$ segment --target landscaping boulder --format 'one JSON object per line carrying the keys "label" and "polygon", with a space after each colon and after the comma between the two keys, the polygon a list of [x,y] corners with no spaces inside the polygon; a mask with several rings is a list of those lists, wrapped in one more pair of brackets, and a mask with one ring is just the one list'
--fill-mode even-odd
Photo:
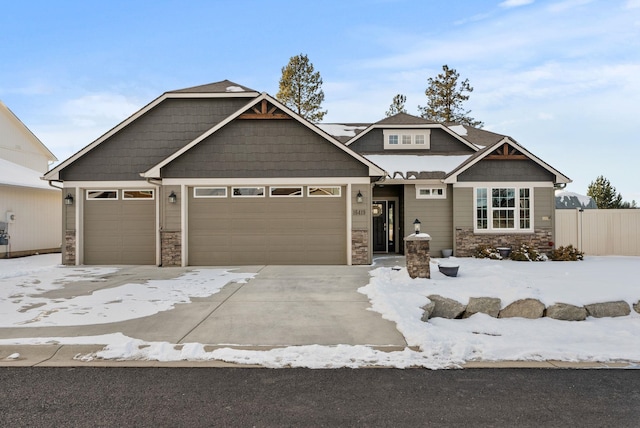
{"label": "landscaping boulder", "polygon": [[596,318],[609,317],[616,317],[625,316],[630,314],[630,309],[629,304],[624,301],[612,301],[614,302],[594,303],[596,304],[585,305],[588,315]]}
{"label": "landscaping boulder", "polygon": [[553,319],[571,321],[582,321],[586,319],[587,315],[587,311],[585,308],[563,303],[557,303],[550,306],[546,309],[546,316]]}
{"label": "landscaping boulder", "polygon": [[633,305],[633,309],[638,313],[640,313],[640,300]]}
{"label": "landscaping boulder", "polygon": [[425,305],[421,308],[424,312],[421,318],[422,321],[427,322],[430,317],[431,319],[431,316],[435,308],[435,302],[431,301]]}
{"label": "landscaping boulder", "polygon": [[504,318],[519,317],[531,319],[541,318],[544,315],[545,305],[538,300],[529,298],[515,301],[500,311],[499,318]]}
{"label": "landscaping boulder", "polygon": [[477,313],[483,313],[495,318],[497,318],[501,308],[501,301],[499,298],[481,297],[471,297],[464,313],[463,318],[467,318]]}
{"label": "landscaping boulder", "polygon": [[431,295],[427,297],[434,303],[434,308],[431,314],[430,318],[440,317],[442,318],[453,319],[460,318],[465,310],[465,305],[462,304],[452,299],[447,298],[437,295]]}

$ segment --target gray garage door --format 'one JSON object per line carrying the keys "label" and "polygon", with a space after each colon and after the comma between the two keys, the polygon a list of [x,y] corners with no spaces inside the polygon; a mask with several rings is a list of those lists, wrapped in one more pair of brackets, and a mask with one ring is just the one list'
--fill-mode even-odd
{"label": "gray garage door", "polygon": [[84,209],[84,264],[123,264],[152,265],[156,263],[155,248],[155,204],[152,191],[127,191],[125,199],[125,190],[108,190],[106,191],[92,191],[89,195],[85,194]]}
{"label": "gray garage door", "polygon": [[297,195],[282,196],[295,188],[264,188],[264,197],[231,197],[240,189],[227,188],[225,197],[194,197],[194,188],[189,188],[188,231],[189,265],[305,264],[346,264],[346,217],[345,188],[338,186],[337,195],[321,195],[322,191],[336,188],[312,188],[315,196],[309,196],[309,189],[305,185]]}

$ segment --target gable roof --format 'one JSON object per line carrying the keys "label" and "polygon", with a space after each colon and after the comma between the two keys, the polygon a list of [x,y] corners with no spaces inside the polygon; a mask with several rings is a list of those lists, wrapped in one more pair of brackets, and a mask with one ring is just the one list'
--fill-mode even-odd
{"label": "gable roof", "polygon": [[482,129],[460,124],[452,124],[446,126],[459,135],[463,137],[472,143],[479,146],[488,146],[502,140],[507,135],[492,132]]}
{"label": "gable roof", "polygon": [[33,147],[45,156],[48,160],[53,162],[58,160],[56,157],[24,123],[0,100],[0,113],[9,119],[9,121],[26,133],[27,137],[32,144]]}
{"label": "gable roof", "polygon": [[502,145],[507,144],[518,151],[532,161],[536,163],[550,173],[555,176],[554,183],[570,183],[572,180],[537,157],[523,147],[514,140],[509,137],[503,137],[501,140],[491,145],[485,147],[477,152],[455,169],[446,175],[444,182],[447,183],[456,183],[459,175],[491,154]]}
{"label": "gable roof", "polygon": [[40,179],[42,173],[38,171],[31,169],[4,159],[0,159],[0,186],[10,186],[32,188],[44,190],[59,191],[59,189],[48,185],[49,183]]}
{"label": "gable roof", "polygon": [[[140,109],[122,122],[111,129],[94,141],[80,150],[70,157],[50,170],[44,175],[44,179],[54,181],[59,181],[59,172],[92,150],[142,116],[167,99],[174,98],[221,98],[238,97],[253,98],[257,97],[259,93],[237,84],[228,80],[169,92],[166,92]],[[240,91],[234,90],[226,91],[230,87],[239,87],[247,90]]]}
{"label": "gable roof", "polygon": [[265,92],[253,99],[244,106],[210,129],[165,159],[148,170],[140,174],[143,178],[160,178],[160,172],[161,168],[167,165],[180,156],[192,148],[259,103],[263,101],[267,101],[292,118],[302,124],[334,145],[338,148],[369,167],[369,175],[385,177],[386,172],[363,156],[350,149],[316,125],[305,119]]}
{"label": "gable roof", "polygon": [[370,125],[364,130],[356,135],[345,143],[348,146],[352,144],[359,139],[374,129],[386,129],[390,128],[395,129],[440,129],[449,134],[453,137],[461,142],[468,147],[475,151],[479,149],[478,147],[450,129],[446,126],[440,123],[404,113],[398,113],[398,114],[388,117]]}

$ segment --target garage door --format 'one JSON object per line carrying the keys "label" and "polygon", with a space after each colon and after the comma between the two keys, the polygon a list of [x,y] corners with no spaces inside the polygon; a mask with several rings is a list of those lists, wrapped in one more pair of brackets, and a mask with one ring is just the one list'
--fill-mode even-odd
{"label": "garage door", "polygon": [[309,186],[291,187],[189,188],[188,226],[189,265],[306,264],[346,264],[346,214],[345,189],[340,186],[314,187]]}
{"label": "garage door", "polygon": [[152,265],[156,263],[155,248],[155,209],[154,190],[89,190],[85,192],[84,211],[84,264],[123,264]]}

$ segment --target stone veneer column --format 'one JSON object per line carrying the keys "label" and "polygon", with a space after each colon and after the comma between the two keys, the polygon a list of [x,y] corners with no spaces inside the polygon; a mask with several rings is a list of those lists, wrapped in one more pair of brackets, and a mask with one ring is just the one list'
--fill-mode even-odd
{"label": "stone veneer column", "polygon": [[352,230],[352,246],[351,250],[352,254],[352,265],[365,265],[370,264],[369,253],[369,235],[368,230]]}
{"label": "stone veneer column", "polygon": [[182,262],[181,251],[181,231],[161,231],[161,263],[163,267],[181,266]]}
{"label": "stone veneer column", "polygon": [[76,263],[76,230],[65,230],[65,247],[63,264],[67,266],[74,266]]}
{"label": "stone veneer column", "polygon": [[404,239],[405,243],[405,253],[407,270],[411,278],[430,278],[430,244],[431,236],[425,233],[423,233],[410,235]]}

